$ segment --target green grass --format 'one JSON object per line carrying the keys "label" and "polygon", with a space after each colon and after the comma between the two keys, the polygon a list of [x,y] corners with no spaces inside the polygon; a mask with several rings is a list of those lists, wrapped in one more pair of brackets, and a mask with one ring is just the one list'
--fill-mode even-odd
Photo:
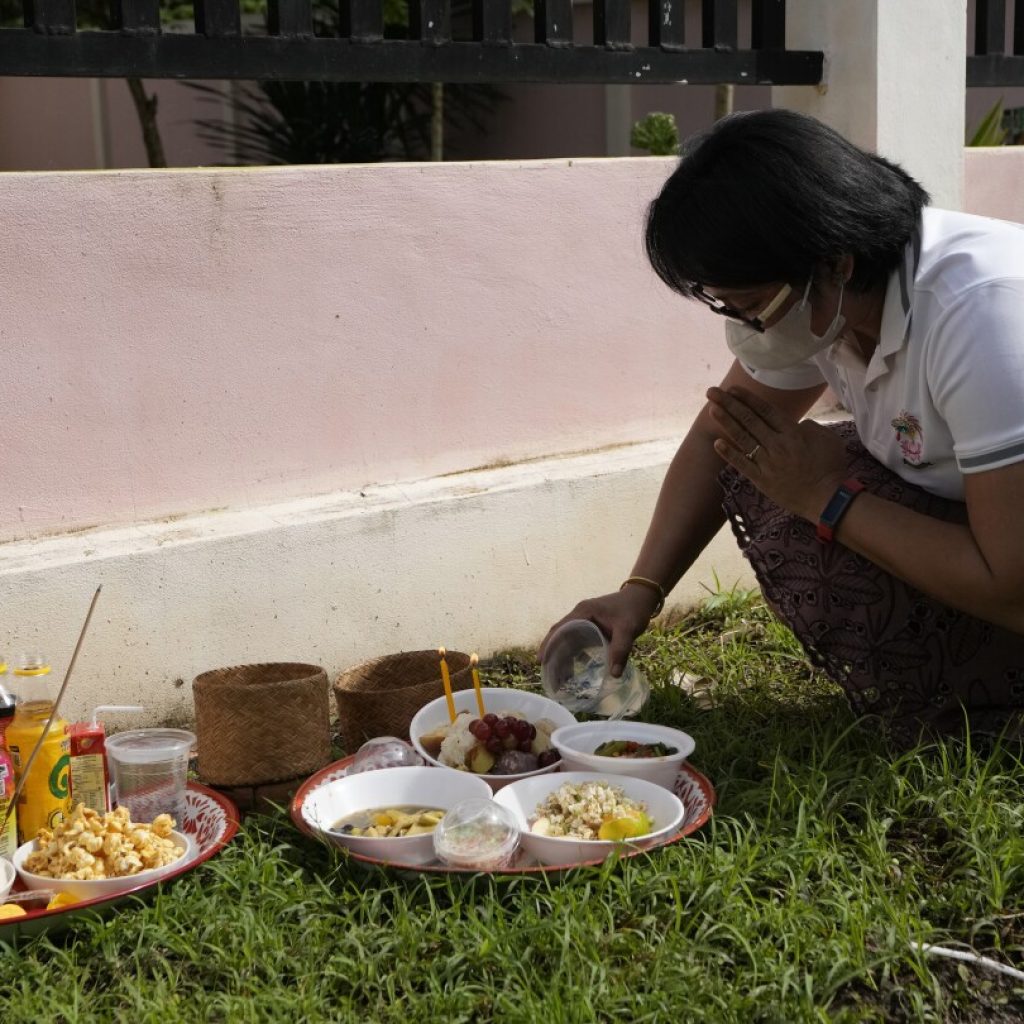
{"label": "green grass", "polygon": [[[229,850],[158,895],[104,921],[82,922],[67,934],[0,951],[0,1016],[6,1024],[57,1020],[147,1022],[203,1021],[558,1022],[617,1021],[1018,1021],[1024,1019],[1024,991],[1003,977],[917,954],[911,942],[962,945],[1014,964],[1024,959],[1022,763],[1016,756],[953,744],[894,756],[875,730],[856,726],[839,692],[811,670],[791,635],[744,594],[717,595],[700,611],[642,639],[638,656],[655,688],[645,717],[683,727],[698,739],[694,761],[716,784],[720,803],[709,825],[688,841],[637,859],[551,878],[406,878],[366,873],[337,853],[299,836],[284,817],[251,819]],[[528,654],[512,651],[486,665],[485,680],[533,686],[537,671]],[[670,682],[677,669],[714,679],[714,707],[703,709]]]}

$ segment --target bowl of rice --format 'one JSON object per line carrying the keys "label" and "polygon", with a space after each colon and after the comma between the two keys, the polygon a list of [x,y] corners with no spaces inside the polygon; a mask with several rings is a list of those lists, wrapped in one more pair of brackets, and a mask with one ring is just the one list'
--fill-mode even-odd
{"label": "bowl of rice", "polygon": [[686,811],[682,802],[673,792],[647,780],[628,776],[614,776],[593,772],[560,772],[554,775],[535,777],[516,782],[496,792],[493,800],[512,811],[522,832],[521,843],[524,850],[542,865],[565,866],[603,859],[624,845],[632,849],[656,846],[670,839],[682,826]]}

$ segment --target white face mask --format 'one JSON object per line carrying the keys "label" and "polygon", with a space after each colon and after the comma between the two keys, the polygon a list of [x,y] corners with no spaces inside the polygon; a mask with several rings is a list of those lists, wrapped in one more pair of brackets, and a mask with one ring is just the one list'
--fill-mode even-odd
{"label": "white face mask", "polygon": [[844,330],[846,323],[841,313],[844,283],[840,283],[839,302],[834,319],[822,336],[815,336],[810,327],[811,310],[808,298],[811,285],[810,279],[800,302],[794,306],[775,324],[761,332],[745,324],[732,320],[726,321],[726,338],[729,349],[741,362],[754,369],[772,370],[783,369],[796,365],[831,346]]}

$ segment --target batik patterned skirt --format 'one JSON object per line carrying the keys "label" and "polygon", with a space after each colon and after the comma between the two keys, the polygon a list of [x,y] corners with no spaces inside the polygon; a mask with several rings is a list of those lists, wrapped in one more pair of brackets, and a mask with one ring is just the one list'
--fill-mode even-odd
{"label": "batik patterned skirt", "polygon": [[[752,566],[767,602],[796,635],[812,661],[845,691],[856,714],[881,718],[895,743],[911,743],[925,735],[961,735],[969,723],[971,735],[1019,733],[1024,714],[1024,637],[939,603],[838,543],[826,544],[817,539],[815,525],[775,505],[731,466],[721,474],[725,509],[740,546]],[[847,444],[849,475],[859,478],[870,492],[919,513],[945,521],[967,522],[965,504],[935,496],[909,483],[878,462],[860,443],[852,422],[833,426]]]}

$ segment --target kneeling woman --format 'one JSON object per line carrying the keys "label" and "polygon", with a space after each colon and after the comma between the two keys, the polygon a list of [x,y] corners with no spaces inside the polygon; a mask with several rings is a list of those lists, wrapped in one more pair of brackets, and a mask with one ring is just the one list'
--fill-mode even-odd
{"label": "kneeling woman", "polygon": [[[812,118],[781,110],[734,115],[687,143],[680,163],[649,209],[645,246],[654,269],[671,288],[721,317],[735,361],[684,439],[667,473],[648,532],[629,579],[619,591],[581,602],[568,617],[591,618],[610,636],[613,662],[621,666],[634,641],[728,516],[769,603],[798,636],[810,655],[846,692],[856,712],[884,716],[897,738],[908,741],[925,732],[1001,731],[1024,710],[1024,229],[1016,225],[930,208],[925,191],[898,166],[859,149]],[[852,422],[832,429],[802,418],[829,386],[852,414]]]}

